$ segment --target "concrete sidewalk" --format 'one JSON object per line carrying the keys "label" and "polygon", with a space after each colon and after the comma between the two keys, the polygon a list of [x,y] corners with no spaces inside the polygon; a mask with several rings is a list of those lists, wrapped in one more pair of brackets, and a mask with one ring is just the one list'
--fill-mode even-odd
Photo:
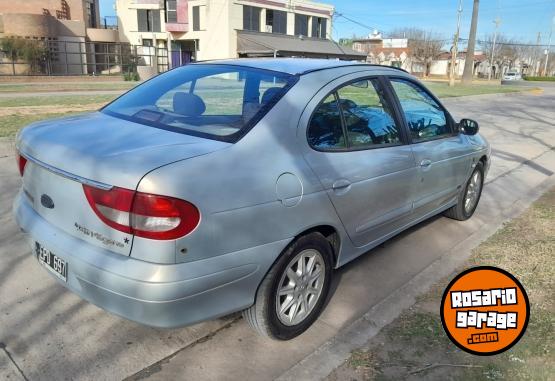
{"label": "concrete sidewalk", "polygon": [[[534,190],[552,179],[555,171],[555,131],[553,127],[555,92],[547,92],[541,96],[519,95],[475,99],[471,98],[443,100],[458,119],[464,116],[477,119],[483,133],[493,145],[492,166],[482,200],[474,218],[463,223],[440,217],[434,218],[411,229],[339,270],[333,286],[333,294],[322,316],[312,328],[300,337],[290,342],[275,342],[259,337],[236,315],[181,329],[163,330],[149,328],[117,318],[81,300],[60,286],[36,264],[11,217],[11,203],[20,182],[12,154],[0,159],[0,378],[42,380],[62,379],[95,380],[149,377],[156,379],[223,379],[262,380],[280,377],[289,378],[300,368],[313,369],[309,365],[314,352],[321,353],[330,347],[336,362],[328,361],[332,367],[350,349],[331,346],[328,342],[350,343],[342,336],[334,342],[334,337],[363,319],[369,321],[374,330],[408,303],[432,281],[451,268],[455,261],[489,234],[506,218],[534,199]],[[302,378],[315,378],[328,371],[323,367],[320,372],[305,374]],[[395,299],[408,290],[413,291],[408,300]]]}

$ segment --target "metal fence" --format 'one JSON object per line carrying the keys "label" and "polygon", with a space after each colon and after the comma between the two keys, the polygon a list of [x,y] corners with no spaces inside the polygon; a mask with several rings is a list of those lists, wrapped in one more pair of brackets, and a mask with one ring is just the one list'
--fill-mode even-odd
{"label": "metal fence", "polygon": [[8,76],[19,75],[120,75],[127,72],[134,72],[138,66],[156,66],[159,73],[169,69],[169,63],[168,50],[164,48],[132,45],[125,43],[110,43],[67,41],[54,39],[46,40],[22,39],[0,40],[0,75]]}
{"label": "metal fence", "polygon": [[112,29],[117,30],[118,28],[118,21],[117,16],[103,16],[105,17],[101,17],[99,27],[105,29]]}

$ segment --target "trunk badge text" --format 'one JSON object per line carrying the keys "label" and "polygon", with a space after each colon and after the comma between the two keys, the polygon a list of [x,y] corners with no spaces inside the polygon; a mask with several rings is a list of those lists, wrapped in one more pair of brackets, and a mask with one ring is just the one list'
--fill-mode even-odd
{"label": "trunk badge text", "polygon": [[[74,225],[77,230],[87,236],[94,238],[99,241],[106,245],[119,247],[120,248],[124,248],[124,243],[115,240],[105,236],[100,233],[91,230],[75,222]],[[125,237],[124,240],[125,244],[129,244],[129,238]]]}
{"label": "trunk badge text", "polygon": [[45,194],[42,194],[41,197],[41,203],[44,207],[49,209],[53,209],[55,205],[51,197]]}

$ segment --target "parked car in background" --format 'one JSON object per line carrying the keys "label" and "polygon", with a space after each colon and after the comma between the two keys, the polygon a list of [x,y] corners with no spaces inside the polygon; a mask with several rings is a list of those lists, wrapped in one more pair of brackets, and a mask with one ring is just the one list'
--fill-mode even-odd
{"label": "parked car in background", "polygon": [[522,80],[522,77],[520,73],[515,71],[509,71],[503,75],[503,80],[509,80],[507,81],[516,80]]}
{"label": "parked car in background", "polygon": [[97,112],[36,123],[20,131],[16,141],[22,186],[13,206],[16,220],[29,239],[35,257],[60,283],[83,298],[117,315],[154,327],[179,327],[242,310],[247,321],[260,333],[280,340],[290,339],[304,332],[320,314],[329,292],[334,270],[402,231],[440,212],[459,221],[469,219],[476,209],[490,162],[489,144],[478,133],[478,123],[467,118],[456,123],[438,99],[416,79],[400,69],[331,60],[287,59],[247,59],[199,63],[177,68],[140,85]]}

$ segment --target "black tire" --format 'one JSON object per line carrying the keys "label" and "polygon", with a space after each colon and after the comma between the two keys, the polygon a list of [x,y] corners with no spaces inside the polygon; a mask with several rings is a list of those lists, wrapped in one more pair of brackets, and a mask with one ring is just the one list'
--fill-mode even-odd
{"label": "black tire", "polygon": [[[457,204],[444,212],[444,215],[455,220],[464,221],[468,219],[473,215],[476,208],[479,203],[481,195],[483,189],[484,175],[484,168],[483,164],[480,160],[476,165],[472,173],[464,187],[460,193],[458,199]],[[465,200],[468,189],[471,183],[473,177],[476,172],[480,172],[480,187],[477,199],[474,205],[468,212],[465,208]]]}
{"label": "black tire", "polygon": [[[278,340],[289,340],[299,335],[309,328],[319,315],[324,306],[329,292],[332,274],[333,262],[333,254],[330,242],[321,234],[317,232],[313,232],[299,238],[288,247],[274,264],[258,288],[254,305],[243,311],[243,318],[260,334]],[[282,276],[291,262],[300,253],[308,249],[317,250],[321,254],[324,264],[324,278],[322,291],[310,313],[300,322],[295,325],[285,325],[279,319],[276,306],[276,296]]]}

